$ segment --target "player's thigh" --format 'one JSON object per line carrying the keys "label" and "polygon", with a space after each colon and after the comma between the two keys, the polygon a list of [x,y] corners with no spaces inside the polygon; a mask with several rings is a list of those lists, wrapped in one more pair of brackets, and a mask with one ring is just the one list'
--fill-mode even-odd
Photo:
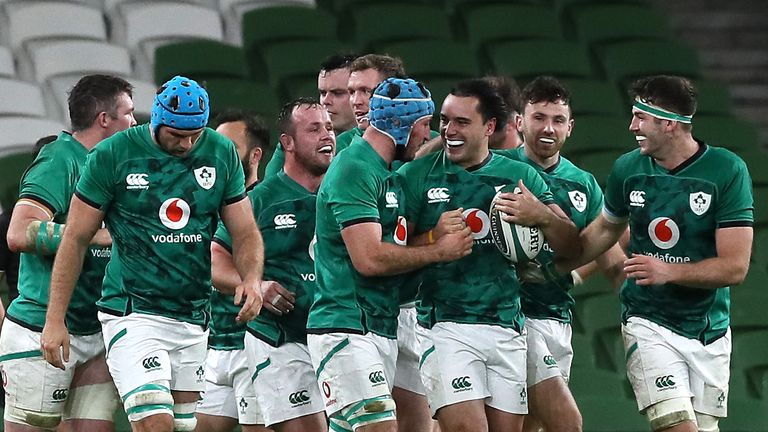
{"label": "player's thigh", "polygon": [[527,345],[527,336],[524,328],[521,333],[514,329],[497,326],[486,326],[482,333],[487,335],[488,345],[486,349],[488,373],[488,386],[490,397],[485,404],[495,409],[506,413],[523,415],[528,413],[527,398],[527,371],[526,367]]}
{"label": "player's thigh", "polygon": [[420,377],[419,366],[421,352],[417,335],[417,329],[420,328],[417,323],[415,307],[407,308],[401,307],[398,322],[397,340],[398,348],[394,385],[396,387],[418,395],[425,395],[425,389]]}
{"label": "player's thigh", "polygon": [[[222,418],[222,422],[231,423],[223,418],[238,419],[237,406],[233,384],[233,368],[232,351],[214,350],[210,349],[207,354],[205,370],[205,389],[202,393],[197,403],[196,413],[199,414],[198,419],[202,419],[202,416],[213,416]],[[200,430],[200,424],[200,420],[197,425]]]}
{"label": "player's thigh", "polygon": [[731,334],[730,329],[725,335],[712,343],[704,345],[697,341],[689,341],[690,349],[686,356],[689,363],[691,388],[693,393],[693,407],[696,412],[720,418],[727,416],[727,404],[729,388],[731,348]]}
{"label": "player's thigh", "polygon": [[531,387],[550,378],[564,376],[556,357],[551,348],[552,334],[551,330],[544,320],[527,319],[525,324],[526,330],[527,354],[527,386]]}

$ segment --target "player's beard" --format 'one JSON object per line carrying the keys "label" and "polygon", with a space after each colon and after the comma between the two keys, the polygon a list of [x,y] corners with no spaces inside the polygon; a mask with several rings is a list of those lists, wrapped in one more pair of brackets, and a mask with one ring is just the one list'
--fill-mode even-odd
{"label": "player's beard", "polygon": [[251,165],[246,162],[248,161],[242,161],[241,159],[242,169],[243,167],[244,176],[246,180],[247,181],[251,175],[252,169]]}

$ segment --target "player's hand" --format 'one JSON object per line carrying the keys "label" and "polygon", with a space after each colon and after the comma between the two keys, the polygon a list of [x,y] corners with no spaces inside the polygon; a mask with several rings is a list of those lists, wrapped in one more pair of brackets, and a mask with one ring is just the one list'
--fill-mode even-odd
{"label": "player's hand", "polygon": [[501,218],[505,221],[524,226],[537,226],[547,219],[550,211],[548,207],[536,198],[527,188],[520,179],[517,183],[521,193],[516,193],[506,192],[499,195],[494,204],[497,209],[502,212]]}
{"label": "player's hand", "polygon": [[547,279],[543,272],[540,263],[532,261],[521,263],[516,263],[516,271],[519,281],[532,284],[543,284],[547,282]]}
{"label": "player's hand", "polygon": [[240,323],[245,323],[250,321],[258,315],[261,309],[263,300],[259,287],[261,281],[249,282],[243,281],[235,288],[234,299],[234,304],[239,305],[242,303],[241,309],[236,317],[236,321]]}
{"label": "player's hand", "polygon": [[435,244],[439,249],[440,253],[439,257],[439,261],[444,262],[457,260],[472,253],[473,241],[474,241],[470,227],[464,227],[462,230],[453,232],[446,234],[438,239]]}
{"label": "player's hand", "polygon": [[627,278],[635,279],[637,286],[661,285],[667,283],[672,279],[673,271],[671,265],[651,256],[639,254],[632,254],[632,257],[624,261],[624,272]]}
{"label": "player's hand", "polygon": [[100,228],[96,233],[91,241],[91,245],[103,247],[112,247],[112,239],[110,234],[108,230],[104,228]]}
{"label": "player's hand", "polygon": [[433,233],[433,239],[436,240],[449,233],[461,231],[466,227],[466,223],[463,217],[463,208],[458,208],[460,209],[451,210],[444,212],[441,214],[436,226],[432,229]]}
{"label": "player's hand", "polygon": [[294,308],[296,294],[286,289],[280,284],[274,281],[263,281],[261,284],[261,291],[262,297],[265,301],[263,305],[266,309],[278,315],[288,314]]}
{"label": "player's hand", "polygon": [[65,371],[65,365],[69,360],[70,338],[66,326],[63,321],[61,322],[46,321],[41,336],[41,349],[44,359],[53,366]]}

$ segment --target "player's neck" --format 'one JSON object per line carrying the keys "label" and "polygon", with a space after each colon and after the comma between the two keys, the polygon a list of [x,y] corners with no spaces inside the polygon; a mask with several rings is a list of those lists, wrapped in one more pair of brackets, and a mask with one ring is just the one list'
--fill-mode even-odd
{"label": "player's neck", "polygon": [[389,167],[394,160],[395,156],[395,146],[392,139],[378,131],[374,128],[368,127],[363,134],[363,138],[384,161]]}
{"label": "player's neck", "polygon": [[531,148],[526,146],[524,150],[526,157],[535,163],[544,170],[548,169],[558,163],[560,156],[559,150],[554,155],[547,157],[542,157],[534,153]]}
{"label": "player's neck", "polygon": [[679,166],[684,162],[694,156],[699,151],[699,143],[695,141],[691,135],[687,134],[671,141],[670,141],[666,147],[669,151],[654,157],[655,162],[660,166],[668,170],[671,170]]}
{"label": "player's neck", "polygon": [[73,132],[72,136],[88,150],[90,151],[97,144],[102,140],[105,139],[99,131],[94,130],[94,128],[90,128],[84,130]]}
{"label": "player's neck", "polygon": [[285,164],[283,170],[287,176],[307,190],[313,193],[316,193],[324,176],[318,176],[313,174],[303,167],[298,165],[295,161],[286,158]]}

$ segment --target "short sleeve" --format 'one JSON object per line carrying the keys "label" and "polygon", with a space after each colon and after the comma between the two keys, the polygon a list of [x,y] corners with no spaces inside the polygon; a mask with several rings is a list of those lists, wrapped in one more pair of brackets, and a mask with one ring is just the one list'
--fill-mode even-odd
{"label": "short sleeve", "polygon": [[224,197],[224,204],[230,204],[236,202],[245,197],[245,179],[242,164],[239,159],[235,146],[231,141],[227,140],[229,152],[227,159],[227,173]]}
{"label": "short sleeve", "polygon": [[356,223],[377,221],[381,220],[378,208],[379,185],[371,172],[370,167],[353,160],[347,159],[350,163],[342,169],[335,171],[335,177],[328,183],[331,187],[325,188],[328,203],[337,222],[342,227],[347,227]]}
{"label": "short sleeve", "polygon": [[753,213],[754,209],[754,204],[752,192],[752,182],[746,165],[741,159],[734,157],[733,171],[731,175],[725,176],[726,182],[724,187],[718,193],[718,205],[716,211],[716,219],[718,227],[739,226],[751,226],[754,219]]}
{"label": "short sleeve", "polygon": [[76,187],[75,194],[82,200],[93,207],[102,210],[106,208],[114,198],[115,170],[112,150],[112,146],[103,144],[96,146],[88,155],[79,180]]}
{"label": "short sleeve", "polygon": [[43,149],[47,150],[39,155],[25,173],[20,185],[19,198],[29,198],[39,202],[47,207],[55,215],[67,212],[77,175],[73,160],[59,153],[54,152],[52,147]]}
{"label": "short sleeve", "polygon": [[612,218],[621,219],[627,219],[629,216],[629,210],[625,201],[625,195],[623,189],[623,185],[625,180],[620,162],[623,159],[619,159],[614,164],[606,182],[606,187],[604,199],[604,209]]}

